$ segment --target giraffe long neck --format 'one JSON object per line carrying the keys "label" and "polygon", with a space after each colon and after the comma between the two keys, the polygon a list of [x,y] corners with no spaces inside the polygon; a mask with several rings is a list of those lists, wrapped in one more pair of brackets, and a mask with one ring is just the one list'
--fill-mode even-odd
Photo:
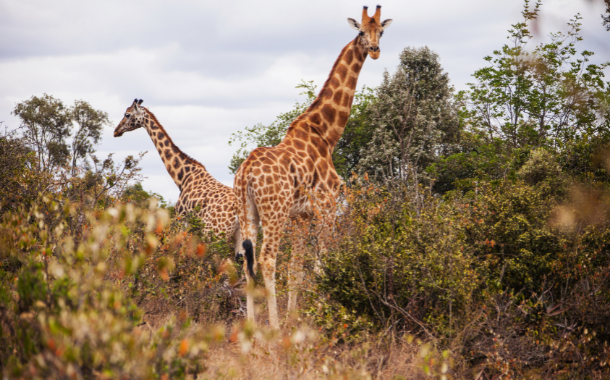
{"label": "giraffe long neck", "polygon": [[152,113],[146,109],[147,117],[146,128],[169,174],[181,191],[185,184],[189,179],[191,173],[196,170],[199,172],[203,171],[205,174],[209,175],[203,165],[183,152],[175,145],[165,130]]}
{"label": "giraffe long neck", "polygon": [[346,126],[350,113],[359,75],[363,64],[367,56],[366,50],[360,42],[359,36],[342,49],[327,79],[318,96],[307,110],[293,122],[287,132],[287,139],[299,134],[298,130],[302,128],[307,129],[306,133],[314,133],[320,135],[329,146],[331,153],[338,142]]}

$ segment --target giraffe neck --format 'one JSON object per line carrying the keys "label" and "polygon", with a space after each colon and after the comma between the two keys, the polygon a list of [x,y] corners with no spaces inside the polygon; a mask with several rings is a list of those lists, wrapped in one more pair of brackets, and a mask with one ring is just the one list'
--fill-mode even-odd
{"label": "giraffe neck", "polygon": [[209,175],[203,165],[186,154],[175,145],[165,130],[152,113],[146,108],[146,121],[145,125],[149,135],[155,146],[169,174],[180,190],[184,189],[184,185],[188,182],[192,172],[196,170],[201,171]]}
{"label": "giraffe neck", "polygon": [[342,49],[327,79],[318,96],[307,110],[293,122],[287,132],[286,138],[290,139],[299,134],[298,130],[306,129],[306,133],[319,135],[328,145],[331,153],[339,140],[347,123],[356,89],[358,77],[368,52],[362,45],[359,36]]}

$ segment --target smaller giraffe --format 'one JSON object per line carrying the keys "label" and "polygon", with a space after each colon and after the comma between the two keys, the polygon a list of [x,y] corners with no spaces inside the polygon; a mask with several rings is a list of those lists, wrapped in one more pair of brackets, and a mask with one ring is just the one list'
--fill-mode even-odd
{"label": "smaller giraffe", "polygon": [[146,129],[156,148],[168,172],[180,190],[180,195],[175,207],[177,214],[186,214],[194,210],[196,206],[200,206],[199,216],[204,224],[204,232],[212,232],[218,235],[224,232],[228,238],[234,238],[236,252],[240,252],[239,246],[241,242],[239,225],[235,208],[235,195],[231,188],[221,183],[209,174],[203,165],[187,155],[178,148],[158,121],[152,112],[141,105],[142,100],[135,99],[131,106],[127,108],[124,117],[114,131],[114,137],[120,137],[126,132],[135,130],[142,127]]}

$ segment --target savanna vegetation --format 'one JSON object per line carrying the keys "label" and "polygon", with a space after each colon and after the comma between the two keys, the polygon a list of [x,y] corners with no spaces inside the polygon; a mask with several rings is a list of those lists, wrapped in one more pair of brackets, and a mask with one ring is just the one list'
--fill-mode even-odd
{"label": "savanna vegetation", "polygon": [[[14,106],[23,127],[0,138],[0,366],[4,378],[42,379],[299,378],[440,378],[444,379],[575,378],[601,379],[610,378],[610,82],[605,79],[610,63],[595,63],[593,52],[579,50],[581,21],[578,15],[569,24],[569,32],[553,34],[539,46],[530,46],[528,23],[536,18],[542,4],[525,2],[523,20],[510,28],[508,42],[486,58],[465,91],[456,92],[433,49],[406,47],[400,55],[396,72],[386,73],[380,86],[359,90],[344,134],[334,153],[334,163],[345,184],[322,256],[316,226],[295,226],[308,242],[302,265],[307,269],[297,314],[288,316],[280,333],[266,329],[263,309],[256,327],[245,322],[245,282],[226,236],[203,236],[201,221],[193,215],[178,215],[160,196],[146,191],[140,183],[139,155],[117,163],[112,157],[98,158],[94,151],[109,116],[81,100],[69,108],[52,96],[33,97]],[[276,145],[290,124],[315,98],[315,84],[303,81],[299,86],[307,98],[269,125],[258,124],[234,135],[229,144],[238,145],[229,169],[234,173],[253,147]],[[282,243],[277,272],[280,309],[285,308],[292,231],[288,229]],[[313,270],[316,259],[322,261],[319,274]]]}

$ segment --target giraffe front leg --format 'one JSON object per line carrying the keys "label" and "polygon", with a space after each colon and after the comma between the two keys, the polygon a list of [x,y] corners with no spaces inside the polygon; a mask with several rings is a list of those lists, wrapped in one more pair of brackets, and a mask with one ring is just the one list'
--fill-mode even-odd
{"label": "giraffe front leg", "polygon": [[292,251],[289,269],[288,286],[289,284],[288,300],[287,313],[289,316],[291,312],[296,309],[298,291],[300,290],[303,280],[304,275],[303,266],[303,255],[305,247],[305,236],[304,225],[295,222],[293,223],[292,244]]}
{"label": "giraffe front leg", "polygon": [[279,330],[279,323],[276,294],[276,280],[275,276],[276,268],[276,260],[279,249],[279,244],[282,231],[287,215],[273,215],[273,217],[268,219],[262,218],[263,224],[263,243],[261,251],[260,262],[261,269],[265,283],[267,303],[269,314],[269,324],[272,329]]}
{"label": "giraffe front leg", "polygon": [[265,283],[267,303],[269,314],[269,324],[272,329],[279,330],[279,321],[277,307],[275,273],[276,267],[276,254],[279,244],[271,243],[267,242],[267,236],[265,235],[261,253],[261,269]]}
{"label": "giraffe front leg", "polygon": [[252,202],[247,202],[240,215],[240,227],[235,233],[235,237],[240,243],[236,248],[236,257],[243,253],[245,259],[243,264],[246,280],[246,296],[247,320],[252,323],[255,323],[255,314],[254,297],[255,281],[254,277],[257,268],[256,253],[257,233],[259,218],[256,208]]}

